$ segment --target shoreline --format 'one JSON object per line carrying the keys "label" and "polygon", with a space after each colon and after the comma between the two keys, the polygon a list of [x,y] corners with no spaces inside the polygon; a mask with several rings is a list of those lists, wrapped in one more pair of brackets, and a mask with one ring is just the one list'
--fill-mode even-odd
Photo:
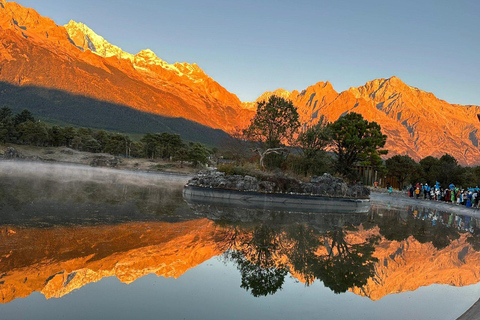
{"label": "shoreline", "polygon": [[390,195],[381,189],[377,189],[371,188],[370,198],[372,205],[390,206],[397,208],[403,208],[407,206],[417,206],[464,215],[480,218],[480,209],[476,208],[468,208],[464,206],[440,201],[421,199],[410,198],[406,193],[400,192],[394,192]]}
{"label": "shoreline", "polygon": [[[467,215],[480,218],[480,209],[476,208],[467,208],[464,206],[448,203],[441,201],[418,199],[408,197],[406,193],[399,191],[394,191],[391,195],[384,189],[380,189],[370,188],[370,201],[372,205],[377,205],[398,208],[404,208],[407,206],[415,206],[429,208],[458,214]],[[12,163],[18,166],[22,164],[29,165],[35,164],[53,167],[69,166],[79,168],[105,170],[111,172],[125,173],[142,175],[175,176],[187,180],[194,176],[195,172],[190,172],[170,170],[169,171],[157,170],[139,169],[125,166],[121,167],[93,167],[85,163],[56,160],[51,161],[26,159],[0,159],[0,167],[2,163]]]}

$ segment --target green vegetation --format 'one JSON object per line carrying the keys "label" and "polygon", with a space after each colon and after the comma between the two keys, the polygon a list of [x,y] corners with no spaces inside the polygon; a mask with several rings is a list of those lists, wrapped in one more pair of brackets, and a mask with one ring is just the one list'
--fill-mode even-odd
{"label": "green vegetation", "polygon": [[336,164],[336,168],[338,172],[346,176],[350,177],[354,174],[353,169],[353,165],[360,163],[377,167],[381,166],[381,160],[380,155],[388,153],[386,150],[380,150],[386,143],[387,136],[382,134],[380,125],[375,122],[370,122],[364,119],[360,114],[354,113],[350,113],[341,117],[330,126],[332,134],[331,137],[331,143],[333,150],[337,157]]}
{"label": "green vegetation", "polygon": [[95,130],[88,128],[75,128],[71,126],[63,127],[55,125],[51,126],[34,118],[30,111],[24,110],[15,115],[8,106],[4,106],[0,111],[0,142],[39,146],[47,146],[58,147],[63,146],[82,151],[97,153],[107,153],[118,156],[158,159],[189,161],[194,166],[207,163],[211,152],[203,145],[199,143],[185,143],[179,135],[168,133],[147,133],[138,141],[133,141],[127,134],[114,133],[103,130]]}
{"label": "green vegetation", "polygon": [[254,141],[260,142],[264,148],[278,148],[286,141],[290,141],[300,126],[299,117],[298,113],[292,102],[276,96],[271,96],[268,101],[257,102],[257,111],[249,126],[244,132],[245,136],[251,140]]}
{"label": "green vegetation", "polygon": [[322,116],[317,124],[310,127],[299,134],[295,144],[301,150],[301,155],[296,157],[291,157],[289,165],[295,173],[305,175],[320,175],[326,172],[332,173],[330,168],[333,166],[333,160],[325,151],[330,142],[332,133],[331,128],[325,118]]}
{"label": "green vegetation", "polygon": [[396,177],[401,190],[406,183],[414,184],[419,183],[426,183],[431,186],[439,182],[441,186],[445,187],[452,183],[457,186],[470,187],[480,186],[480,166],[472,167],[464,167],[458,164],[457,160],[449,154],[446,154],[441,157],[437,158],[430,156],[420,160],[418,163],[408,156],[395,156],[386,160],[386,164],[388,173]]}
{"label": "green vegetation", "polygon": [[[261,168],[273,171],[280,169],[287,172],[303,176],[314,175],[320,175],[326,172],[331,173],[336,173],[352,180],[357,179],[354,165],[361,165],[372,166],[380,170],[384,167],[380,155],[386,154],[387,150],[380,150],[385,144],[387,137],[382,134],[380,125],[366,120],[359,114],[355,113],[346,114],[333,123],[328,123],[323,116],[316,125],[300,129],[299,116],[292,102],[276,96],[271,96],[268,101],[258,102],[256,114],[248,127],[239,138],[243,141],[250,140],[250,148],[253,152],[257,153]],[[333,157],[326,151],[331,151],[334,155]]]}
{"label": "green vegetation", "polygon": [[416,169],[416,164],[414,160],[407,155],[403,156],[397,155],[386,160],[386,165],[388,173],[396,177],[398,181],[400,189],[403,189],[403,186],[406,179],[412,176]]}

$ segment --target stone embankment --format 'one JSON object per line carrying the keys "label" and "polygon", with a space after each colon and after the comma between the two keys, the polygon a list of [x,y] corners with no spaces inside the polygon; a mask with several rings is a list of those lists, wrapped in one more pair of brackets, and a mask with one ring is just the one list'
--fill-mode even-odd
{"label": "stone embankment", "polygon": [[293,194],[323,196],[345,198],[367,199],[370,195],[370,190],[366,187],[362,185],[347,185],[343,179],[334,177],[327,173],[318,177],[312,177],[310,182],[303,182],[284,175],[266,175],[260,178],[251,176],[231,175],[227,176],[224,172],[211,171],[209,172],[200,172],[187,183],[188,186],[223,189],[238,191],[246,191],[267,193]]}

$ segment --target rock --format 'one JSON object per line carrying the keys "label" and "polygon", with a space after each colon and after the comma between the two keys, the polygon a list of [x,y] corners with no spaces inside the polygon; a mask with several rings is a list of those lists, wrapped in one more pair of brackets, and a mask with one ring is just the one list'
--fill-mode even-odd
{"label": "rock", "polygon": [[118,160],[120,159],[114,156],[98,156],[94,158],[93,158],[90,163],[90,166],[95,167],[117,167],[120,161]]}
{"label": "rock", "polygon": [[3,156],[3,158],[8,160],[12,159],[16,159],[23,158],[18,152],[15,148],[11,147],[7,147],[5,152]]}
{"label": "rock", "polygon": [[62,149],[60,152],[64,154],[71,155],[75,154],[74,153],[71,149]]}
{"label": "rock", "polygon": [[325,174],[319,177],[313,177],[309,183],[304,183],[283,174],[266,175],[259,179],[255,177],[238,175],[226,176],[225,173],[216,171],[205,171],[199,173],[189,181],[186,185],[207,188],[215,188],[242,191],[255,191],[267,193],[287,193],[313,195],[319,195],[333,197],[368,198],[370,193],[369,189],[361,185],[355,185],[349,186],[340,178],[331,176],[330,174]]}

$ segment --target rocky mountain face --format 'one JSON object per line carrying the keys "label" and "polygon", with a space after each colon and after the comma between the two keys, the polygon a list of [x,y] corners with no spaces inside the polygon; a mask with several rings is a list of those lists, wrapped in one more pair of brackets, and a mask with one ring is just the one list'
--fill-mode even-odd
{"label": "rocky mountain face", "polygon": [[317,123],[321,116],[325,116],[328,121],[332,122],[348,112],[356,112],[362,114],[368,121],[375,121],[381,125],[383,131],[388,137],[385,149],[389,150],[388,157],[399,154],[403,155],[407,154],[417,161],[428,156],[440,157],[446,153],[452,154],[461,164],[470,165],[479,163],[480,151],[478,142],[480,135],[480,122],[477,116],[480,112],[480,106],[464,106],[451,104],[435,97],[433,94],[405,84],[398,77],[392,77],[388,79],[379,79],[371,81],[360,87],[353,87],[346,91],[337,93],[329,82],[320,82],[301,91],[294,91],[290,92],[280,89],[263,94],[257,101],[262,101],[273,95],[279,95],[292,101],[298,109],[301,122],[306,126]]}
{"label": "rocky mountain face", "polygon": [[143,50],[134,56],[109,43],[86,26],[72,21],[64,27],[56,25],[51,19],[40,16],[37,12],[14,3],[0,0],[0,81],[19,86],[37,86],[45,88],[58,89],[71,93],[131,107],[146,112],[172,117],[182,117],[210,127],[227,131],[236,126],[243,126],[252,115],[252,111],[243,108],[239,99],[208,76],[195,64],[182,63],[170,64],[160,59],[150,50]]}
{"label": "rocky mountain face", "polygon": [[[371,81],[362,86],[338,93],[329,82],[320,82],[301,91],[288,91],[280,89],[265,93],[255,102],[242,102],[210,77],[197,64],[181,63],[170,64],[148,49],[135,54],[128,53],[104,39],[84,24],[71,21],[65,26],[58,26],[51,19],[40,16],[37,12],[14,3],[0,0],[0,82],[21,87],[33,86],[58,90],[72,94],[129,107],[138,110],[169,117],[181,117],[210,127],[228,132],[247,126],[256,109],[256,102],[265,99],[274,94],[290,99],[298,109],[304,127],[317,123],[323,115],[330,122],[349,112],[358,112],[370,121],[377,121],[388,136],[386,148],[390,151],[388,157],[398,154],[407,154],[417,160],[431,155],[439,157],[446,153],[453,155],[461,164],[471,165],[480,163],[479,139],[480,135],[479,106],[464,106],[451,104],[437,98],[431,93],[409,86],[396,77]],[[47,93],[40,93],[42,99],[46,98]]]}

